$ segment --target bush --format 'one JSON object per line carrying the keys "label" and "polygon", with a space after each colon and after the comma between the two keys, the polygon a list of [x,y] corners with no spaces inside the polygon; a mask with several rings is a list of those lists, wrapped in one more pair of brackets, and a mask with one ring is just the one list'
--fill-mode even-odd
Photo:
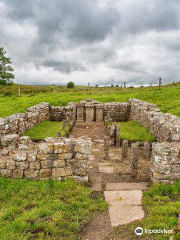
{"label": "bush", "polygon": [[74,88],[75,84],[71,81],[67,83],[67,88]]}

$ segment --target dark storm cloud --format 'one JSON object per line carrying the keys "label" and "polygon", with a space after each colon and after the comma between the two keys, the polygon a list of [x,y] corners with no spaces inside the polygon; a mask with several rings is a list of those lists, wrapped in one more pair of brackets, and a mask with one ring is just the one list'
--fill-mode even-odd
{"label": "dark storm cloud", "polygon": [[98,84],[98,80],[101,84],[117,84],[125,80],[130,83],[135,82],[139,84],[146,79],[150,81],[161,76],[167,79],[172,76],[179,79],[180,75],[179,67],[180,65],[179,55],[180,47],[179,43],[180,39],[180,2],[177,0],[123,0],[119,1],[113,0],[91,0],[89,1],[81,0],[0,0],[0,45],[3,45],[12,59],[18,76],[18,81],[25,79],[31,83],[35,82],[34,78],[36,75],[39,82],[46,83],[45,77],[50,74],[52,83],[57,77],[66,82],[68,79],[76,81],[78,84],[90,81]]}
{"label": "dark storm cloud", "polygon": [[44,66],[51,67],[55,70],[60,71],[60,72],[68,74],[68,73],[76,71],[86,71],[88,70],[79,63],[75,62],[63,61],[58,61],[49,60],[45,61],[42,65]]}

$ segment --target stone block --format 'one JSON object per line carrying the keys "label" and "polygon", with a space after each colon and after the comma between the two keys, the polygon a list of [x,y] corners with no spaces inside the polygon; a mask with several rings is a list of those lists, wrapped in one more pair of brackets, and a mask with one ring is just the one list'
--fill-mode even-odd
{"label": "stone block", "polygon": [[12,177],[12,170],[4,169],[0,169],[0,176],[5,177]]}
{"label": "stone block", "polygon": [[28,157],[27,160],[28,162],[32,162],[36,161],[37,157],[37,152],[36,151],[32,151],[28,153]]}
{"label": "stone block", "polygon": [[13,161],[7,161],[6,166],[6,168],[10,170],[14,170],[15,168],[15,162]]}
{"label": "stone block", "polygon": [[39,177],[39,170],[29,169],[24,171],[24,176],[27,178],[34,179],[38,179]]}
{"label": "stone block", "polygon": [[46,168],[44,169],[51,168],[52,168],[52,163],[54,163],[50,160],[45,160],[41,161],[41,168]]}
{"label": "stone block", "polygon": [[53,144],[49,143],[41,143],[37,145],[37,148],[38,154],[48,154],[53,153],[54,148],[53,150]]}
{"label": "stone block", "polygon": [[26,161],[27,159],[27,154],[28,153],[24,152],[18,151],[20,152],[16,152],[13,157],[14,160],[17,161]]}
{"label": "stone block", "polygon": [[21,170],[28,169],[29,163],[24,161],[20,162],[16,162],[16,167],[19,169],[23,169]]}
{"label": "stone block", "polygon": [[54,143],[54,153],[71,153],[72,149],[72,147],[70,143],[66,143],[66,144],[62,142],[58,142]]}
{"label": "stone block", "polygon": [[1,144],[3,148],[7,147],[12,150],[16,149],[18,143],[19,137],[19,135],[17,134],[13,134],[9,135],[6,135],[1,137]]}
{"label": "stone block", "polygon": [[58,168],[65,167],[65,161],[63,160],[57,160],[53,161],[53,165],[52,163],[53,167]]}
{"label": "stone block", "polygon": [[23,170],[17,169],[13,171],[13,178],[18,179],[19,179],[23,178]]}
{"label": "stone block", "polygon": [[44,179],[49,178],[51,177],[52,173],[51,169],[41,169],[40,172],[40,178]]}
{"label": "stone block", "polygon": [[58,178],[62,177],[71,176],[72,175],[72,171],[71,168],[54,168],[56,169],[52,169],[52,178]]}
{"label": "stone block", "polygon": [[39,170],[41,168],[40,161],[33,161],[35,162],[30,162],[29,164],[29,168],[32,169]]}

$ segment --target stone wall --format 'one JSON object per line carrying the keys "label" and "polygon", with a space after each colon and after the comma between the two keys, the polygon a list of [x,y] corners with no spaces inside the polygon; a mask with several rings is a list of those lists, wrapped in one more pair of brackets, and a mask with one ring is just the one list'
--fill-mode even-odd
{"label": "stone wall", "polygon": [[130,113],[130,118],[128,119],[139,122],[143,126],[147,127],[152,134],[157,137],[158,142],[163,142],[180,141],[180,119],[173,115],[169,113],[164,114],[159,110],[155,104],[148,103],[137,99],[130,99],[131,108]]}
{"label": "stone wall", "polygon": [[44,102],[29,108],[28,108],[26,113],[22,113],[14,114],[8,117],[4,118],[0,118],[0,136],[14,133],[18,134],[22,134],[26,131],[30,129],[39,123],[46,120],[50,120],[50,104]]}
{"label": "stone wall", "polygon": [[172,182],[176,180],[180,179],[180,143],[176,142],[166,142],[162,143],[153,143],[152,150],[152,168],[151,166],[152,180],[154,182]]}
{"label": "stone wall", "polygon": [[2,149],[0,151],[0,176],[3,176],[17,178],[45,179],[49,179],[47,178],[62,180],[68,177],[74,178],[80,181],[88,181],[89,158],[91,153],[91,141],[82,139],[54,138],[49,138],[45,139],[45,141],[37,143],[31,141],[29,137],[20,137],[16,134],[11,135],[7,135],[2,137],[1,141],[2,145]]}
{"label": "stone wall", "polygon": [[114,102],[108,103],[101,103],[95,100],[91,99],[87,99],[86,101],[81,101],[77,104],[76,105],[77,113],[76,115],[77,121],[85,121],[89,122],[96,121],[103,121],[106,116],[108,115],[112,120],[113,121],[127,121],[129,117],[130,109],[130,104],[126,102],[118,103]]}
{"label": "stone wall", "polygon": [[110,115],[108,116],[113,120],[111,121],[121,122],[128,121],[130,112],[130,104],[127,102],[122,102],[118,103],[114,102],[109,102],[111,103],[104,103],[104,116]]}
{"label": "stone wall", "polygon": [[52,121],[62,121],[68,118],[70,119],[74,118],[75,120],[76,110],[76,104],[72,102],[69,102],[67,106],[63,107],[57,107],[59,106],[53,107],[55,106],[50,106],[50,117]]}

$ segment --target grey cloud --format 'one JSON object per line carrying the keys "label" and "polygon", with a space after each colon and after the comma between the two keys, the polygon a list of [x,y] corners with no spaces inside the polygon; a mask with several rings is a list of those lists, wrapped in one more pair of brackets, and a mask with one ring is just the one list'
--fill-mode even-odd
{"label": "grey cloud", "polygon": [[49,67],[53,67],[53,69],[61,72],[62,73],[66,73],[66,74],[76,71],[87,71],[87,68],[82,66],[81,64],[76,62],[62,61],[46,60],[48,61],[46,61],[41,65]]}
{"label": "grey cloud", "polygon": [[[80,80],[83,85],[85,81],[91,81],[98,84],[98,80],[101,84],[119,84],[125,80],[130,84],[133,82],[139,84],[146,79],[150,82],[161,76],[165,79],[169,79],[172,75],[176,78],[180,77],[179,63],[180,17],[180,2],[177,0],[123,0],[119,1],[113,0],[91,0],[89,1],[81,0],[0,0],[0,4],[3,3],[5,7],[5,13],[0,14],[0,44],[7,48],[8,55],[12,58],[17,69],[16,73],[21,72],[20,77],[27,73],[28,81],[33,83],[36,81],[28,76],[38,73],[38,82],[45,84],[46,80],[42,78],[48,73],[53,74],[52,81],[57,77],[65,82],[69,76],[69,78]],[[31,30],[27,35],[28,25],[35,29],[31,39]],[[12,32],[11,27],[17,28],[17,31]],[[33,65],[33,70],[28,68],[29,65]],[[21,30],[19,34],[19,27]]]}

